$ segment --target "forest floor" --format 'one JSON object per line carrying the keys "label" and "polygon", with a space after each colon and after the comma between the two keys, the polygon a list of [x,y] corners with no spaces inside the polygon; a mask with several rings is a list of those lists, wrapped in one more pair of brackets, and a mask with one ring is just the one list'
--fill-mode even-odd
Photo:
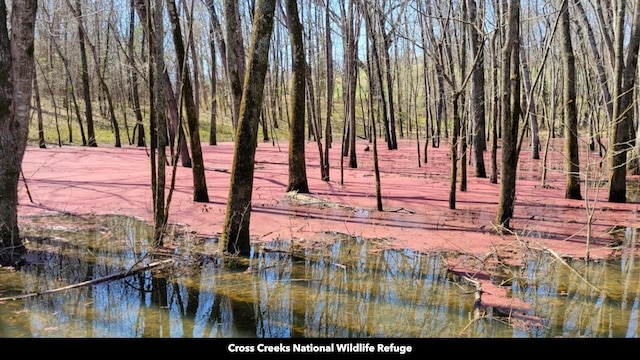
{"label": "forest floor", "polygon": [[[549,149],[546,184],[542,187],[543,160],[533,160],[528,148],[523,149],[518,166],[517,187],[514,217],[511,221],[512,232],[497,232],[493,225],[498,205],[500,184],[491,184],[488,178],[476,178],[469,164],[466,192],[456,189],[456,209],[449,209],[450,177],[449,144],[445,142],[438,148],[428,147],[428,163],[419,160],[418,152],[424,153],[424,141],[418,146],[414,140],[401,139],[397,150],[388,150],[384,142],[378,141],[378,153],[383,211],[377,211],[373,155],[371,144],[363,140],[357,142],[357,168],[348,168],[348,157],[340,165],[340,142],[335,142],[330,151],[330,181],[321,181],[317,143],[308,142],[306,152],[309,194],[286,194],[288,167],[287,143],[259,143],[257,147],[250,231],[254,242],[293,238],[298,244],[313,246],[332,240],[331,232],[366,238],[383,239],[389,248],[429,253],[438,252],[471,255],[449,257],[447,263],[452,272],[478,279],[485,294],[482,299],[483,304],[521,309],[526,314],[527,304],[519,304],[508,298],[506,291],[490,281],[491,263],[517,264],[525,248],[548,251],[559,258],[584,258],[589,248],[589,258],[598,260],[615,256],[620,250],[619,236],[612,229],[637,228],[640,223],[639,176],[630,176],[628,192],[631,201],[625,204],[607,203],[606,174],[602,173],[597,152],[580,153],[581,168],[590,168],[589,181],[580,185],[585,200],[568,200],[564,198],[565,175],[562,139],[555,139]],[[34,216],[64,213],[101,215],[114,214],[133,216],[152,221],[152,212],[150,163],[147,149],[130,146],[119,148],[104,146],[96,148],[68,146],[49,148],[28,147],[23,162],[24,179],[19,186],[19,223],[27,225]],[[192,202],[192,173],[190,168],[178,167],[175,187],[169,213],[169,223],[185,225],[197,237],[217,237],[222,229],[227,202],[234,143],[221,143],[215,146],[203,145],[209,203]],[[587,248],[588,213],[593,212],[590,241]],[[490,172],[490,154],[485,152],[487,176]],[[470,257],[477,260],[475,264],[469,262]]]}

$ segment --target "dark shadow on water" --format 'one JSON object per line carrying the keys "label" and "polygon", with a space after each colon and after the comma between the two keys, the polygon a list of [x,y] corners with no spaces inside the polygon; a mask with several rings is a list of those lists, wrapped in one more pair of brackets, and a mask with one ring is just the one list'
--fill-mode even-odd
{"label": "dark shadow on water", "polygon": [[[0,268],[0,317],[0,337],[165,338],[438,338],[461,337],[484,338],[571,337],[637,337],[640,290],[637,259],[622,251],[619,260],[599,262],[570,262],[572,270],[546,254],[527,254],[524,267],[508,268],[506,275],[492,280],[503,282],[511,295],[531,304],[531,314],[541,319],[543,326],[532,327],[512,322],[489,307],[483,309],[485,316],[472,320],[474,288],[454,277],[447,269],[446,257],[465,258],[465,254],[423,254],[407,250],[390,250],[383,239],[367,239],[326,232],[327,242],[310,243],[299,240],[286,240],[255,244],[247,267],[230,269],[217,255],[217,239],[194,238],[176,227],[174,235],[179,244],[174,250],[160,252],[150,247],[151,230],[140,220],[121,216],[78,218],[61,216],[36,219],[23,229],[27,242],[29,264],[18,270]],[[174,265],[160,269],[143,271],[119,280],[98,283],[49,294],[32,295],[16,301],[5,298],[34,294],[104,277],[166,258],[175,259]],[[636,246],[637,229],[628,229],[627,246]]]}

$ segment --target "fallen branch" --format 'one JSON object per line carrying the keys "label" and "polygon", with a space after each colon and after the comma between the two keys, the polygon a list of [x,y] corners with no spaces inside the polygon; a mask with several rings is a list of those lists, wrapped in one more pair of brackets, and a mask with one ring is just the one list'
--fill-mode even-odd
{"label": "fallen branch", "polygon": [[139,266],[120,273],[110,275],[103,277],[66,286],[41,292],[32,293],[11,297],[0,298],[0,302],[7,301],[19,300],[27,298],[50,294],[67,290],[100,283],[108,281],[118,280],[124,278],[137,274],[141,272],[166,265],[174,262],[174,259],[168,259],[146,265]]}
{"label": "fallen branch", "polygon": [[[568,263],[564,260],[561,256],[551,249],[543,245],[538,243],[542,250],[548,253],[558,260],[563,265],[566,267],[582,281],[590,287],[598,292],[603,294],[605,297],[609,297],[607,293],[602,289],[599,288],[593,284],[584,277]],[[506,228],[502,229],[512,234],[513,234],[520,243],[524,243],[515,232]],[[527,247],[531,247],[528,244]]]}
{"label": "fallen branch", "polygon": [[581,280],[589,286],[598,292],[602,293],[606,297],[608,297],[607,293],[602,289],[600,289],[585,278],[577,271],[572,267],[559,255],[555,252],[549,248],[545,246],[542,246],[543,250],[547,252],[557,259],[558,260],[564,265]]}

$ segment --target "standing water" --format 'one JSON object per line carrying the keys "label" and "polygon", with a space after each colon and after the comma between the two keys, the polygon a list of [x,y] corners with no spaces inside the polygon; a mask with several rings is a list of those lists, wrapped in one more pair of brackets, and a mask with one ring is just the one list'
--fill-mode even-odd
{"label": "standing water", "polygon": [[[288,240],[254,245],[248,265],[231,268],[216,255],[218,246],[215,239],[183,238],[182,243],[172,254],[158,253],[150,246],[151,229],[141,221],[127,216],[92,217],[88,223],[76,217],[43,217],[22,231],[28,240],[29,264],[19,269],[0,268],[0,338],[103,338],[224,338],[233,337],[266,338],[430,338],[457,337],[484,338],[605,337],[638,337],[640,297],[639,261],[631,254],[614,261],[591,262],[577,261],[568,263],[571,268],[544,254],[529,255],[523,267],[509,268],[511,281],[503,282],[511,295],[531,304],[533,315],[542,320],[537,326],[519,326],[489,307],[480,318],[473,318],[474,289],[458,280],[447,271],[444,254],[429,254],[387,249],[383,240],[355,238],[337,234],[326,234],[332,241],[302,246]],[[637,241],[637,229],[628,229],[625,242]],[[165,261],[166,265],[156,268],[144,267]]]}

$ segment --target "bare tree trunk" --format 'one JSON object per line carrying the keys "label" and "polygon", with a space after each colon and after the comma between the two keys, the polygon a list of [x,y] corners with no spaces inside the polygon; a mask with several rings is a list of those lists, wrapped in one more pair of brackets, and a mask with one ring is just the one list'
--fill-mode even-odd
{"label": "bare tree trunk", "polygon": [[225,253],[233,255],[248,256],[251,250],[249,229],[250,221],[255,160],[255,153],[257,142],[257,129],[262,106],[265,79],[269,60],[269,54],[276,0],[258,0],[254,21],[247,73],[245,81],[241,107],[231,175],[230,184],[221,243],[222,249]]}
{"label": "bare tree trunk", "polygon": [[193,0],[191,0],[191,7],[188,6],[185,0],[181,0],[182,6],[184,9],[186,15],[187,25],[187,30],[185,31],[187,39],[185,50],[185,58],[187,55],[187,47],[189,53],[191,56],[191,61],[193,73],[192,82],[193,94],[195,111],[199,119],[200,113],[200,101],[201,97],[200,86],[200,70],[199,63],[200,63],[194,40],[193,28],[194,24],[193,15]]}
{"label": "bare tree trunk", "polygon": [[37,74],[33,79],[33,86],[34,98],[36,106],[38,130],[38,142],[39,148],[46,149],[46,143],[44,135],[43,118],[41,102],[39,86],[38,87]]}
{"label": "bare tree trunk", "polygon": [[169,19],[172,25],[173,39],[177,57],[178,71],[180,72],[182,81],[182,91],[181,92],[187,117],[187,123],[189,131],[190,146],[192,158],[193,188],[193,202],[208,202],[209,198],[204,169],[204,162],[202,153],[199,129],[199,118],[195,104],[193,89],[191,81],[191,75],[186,57],[186,49],[184,45],[182,32],[175,2],[174,0],[167,0],[167,6],[169,15]]}
{"label": "bare tree trunk", "polygon": [[510,221],[513,216],[514,210],[516,186],[518,127],[520,112],[520,78],[519,74],[520,68],[519,64],[520,12],[520,3],[512,1],[508,6],[507,37],[502,52],[502,74],[501,83],[502,97],[501,101],[502,111],[502,143],[501,166],[500,172],[501,176],[499,203],[495,221],[496,225],[506,228],[510,228]]}
{"label": "bare tree trunk", "polygon": [[456,186],[457,180],[458,158],[458,154],[460,126],[459,104],[460,96],[460,91],[456,91],[453,95],[453,126],[450,153],[451,167],[449,201],[449,209],[456,209]]}
{"label": "bare tree trunk", "polygon": [[[121,140],[119,128],[116,117],[112,99],[108,87],[100,70],[100,57],[95,46],[93,44],[88,38],[87,32],[85,28],[81,11],[79,0],[76,1],[77,8],[75,10],[69,0],[66,1],[68,7],[74,14],[78,23],[81,38],[84,40],[80,44],[83,48],[85,43],[89,45],[94,61],[95,71],[101,88],[104,93],[108,103],[108,109],[112,126],[114,131],[115,141],[115,147],[121,147]],[[85,88],[85,101],[87,101],[87,96],[89,88],[87,85]],[[89,116],[90,108],[88,105],[87,116]],[[92,146],[91,141],[91,135],[88,136],[90,141],[89,145]],[[86,56],[84,56],[83,62],[86,62]],[[86,70],[83,65],[83,72]],[[94,145],[97,145],[94,138]],[[89,104],[90,102],[90,94],[89,96]],[[84,50],[80,53],[83,54]],[[87,76],[87,82],[88,80],[88,74]]]}
{"label": "bare tree trunk", "polygon": [[131,0],[131,9],[129,25],[128,52],[128,59],[130,68],[129,72],[131,87],[131,98],[133,106],[133,110],[136,120],[136,124],[134,128],[134,135],[137,130],[137,138],[136,143],[138,147],[142,147],[146,146],[144,124],[141,110],[140,99],[138,84],[138,75],[135,69],[135,51],[134,47],[135,25],[135,0]]}
{"label": "bare tree trunk", "polygon": [[531,76],[526,55],[522,46],[520,49],[520,59],[522,66],[522,73],[525,91],[528,97],[525,98],[526,104],[526,112],[528,113],[531,133],[531,159],[540,159],[540,146],[538,126],[537,113],[534,94],[531,83]]}
{"label": "bare tree trunk", "polygon": [[34,55],[34,40],[37,0],[23,0],[21,1],[12,1],[11,16],[11,41],[7,25],[7,10],[5,1],[0,2],[0,73],[4,75],[0,77],[0,138],[0,195],[0,254],[0,266],[19,266],[26,249],[20,237],[17,214],[18,198],[18,184],[27,141],[33,79],[35,74]]}
{"label": "bare tree trunk", "polygon": [[371,90],[371,86],[375,83],[374,78],[374,72],[376,73],[379,81],[381,80],[381,75],[379,71],[374,71],[373,62],[379,63],[377,46],[372,32],[370,15],[365,8],[365,23],[368,35],[370,39],[371,43],[368,47],[367,56],[367,70],[369,81],[370,93],[368,97],[369,99],[369,106],[371,110],[371,132],[373,152],[374,168],[376,195],[376,203],[378,211],[383,211],[380,177],[377,143],[376,119],[374,107],[374,96]]}
{"label": "bare tree trunk", "polygon": [[236,0],[224,0],[224,14],[226,22],[226,31],[227,57],[227,71],[232,97],[233,106],[232,107],[232,124],[234,132],[238,125],[238,119],[241,99],[243,94],[243,83],[245,75],[245,54],[238,7],[239,5]]}
{"label": "bare tree trunk", "polygon": [[209,141],[209,145],[217,145],[217,70],[217,63],[215,46],[216,38],[216,33],[218,30],[215,22],[217,19],[213,5],[213,0],[207,0],[206,3],[210,16],[210,31],[209,35],[210,37],[209,41],[210,47],[211,65],[210,73],[211,81],[210,79],[211,93],[211,104]]}
{"label": "bare tree trunk", "polygon": [[[46,74],[41,70],[41,72],[50,95],[53,108],[55,125],[56,129],[57,138],[59,147],[62,147],[62,143],[60,130],[58,118],[58,108],[57,103],[55,99],[55,94],[49,81],[47,78]],[[39,64],[36,60],[36,64],[39,65]]]}
{"label": "bare tree trunk", "polygon": [[150,102],[152,106],[150,117],[151,139],[151,161],[154,220],[155,229],[154,234],[154,244],[160,247],[163,243],[163,237],[168,219],[165,198],[166,178],[165,174],[167,159],[166,155],[167,135],[167,125],[165,107],[166,102],[165,97],[166,89],[164,85],[165,68],[163,38],[164,38],[162,6],[164,0],[153,0],[155,5],[152,10],[150,0],[145,0],[147,12],[147,32],[150,44],[149,49],[151,62],[150,69]]}
{"label": "bare tree trunk", "polygon": [[606,107],[609,124],[611,124],[613,115],[613,104],[611,94],[609,89],[607,75],[604,66],[604,60],[603,60],[599,50],[594,32],[588,21],[587,15],[583,6],[581,0],[574,0],[575,7],[580,15],[580,18],[587,32],[589,44],[588,48],[591,52],[595,62],[599,83],[603,97],[601,101],[604,106]]}
{"label": "bare tree trunk", "polygon": [[345,110],[346,120],[345,127],[347,131],[346,135],[343,141],[345,145],[345,156],[348,152],[349,158],[349,168],[357,168],[356,129],[356,99],[357,73],[358,69],[357,64],[357,49],[358,39],[357,32],[359,21],[356,20],[355,0],[349,0],[344,30],[346,31],[345,42],[345,81],[346,86],[345,95]]}
{"label": "bare tree trunk", "polygon": [[[95,134],[92,110],[92,103],[88,70],[88,66],[86,53],[84,32],[81,29],[80,23],[78,23],[79,32],[78,36],[80,48],[81,64],[81,75],[83,87],[83,94],[85,105],[85,120],[87,124],[87,132],[88,140],[86,145],[92,147],[96,147],[97,145]],[[80,0],[76,0],[76,4],[78,17],[82,17],[81,3]]]}
{"label": "bare tree trunk", "polygon": [[616,1],[617,11],[615,16],[616,26],[616,66],[614,76],[616,89],[614,99],[614,112],[611,135],[610,155],[609,202],[626,203],[626,170],[627,154],[631,148],[631,143],[628,130],[632,127],[634,112],[633,100],[634,96],[634,88],[638,58],[638,51],[640,47],[640,2],[635,3],[634,15],[630,37],[628,41],[628,45],[626,65],[623,59],[623,51],[625,0]]}
{"label": "bare tree trunk", "polygon": [[[388,148],[390,148],[391,138],[389,115],[387,108],[387,99],[384,94],[383,87],[384,81],[382,71],[382,65],[378,48],[378,42],[374,30],[374,19],[372,15],[371,10],[365,7],[366,25],[367,32],[371,42],[371,51],[373,56],[372,71],[376,73],[376,78],[371,78],[372,83],[371,84],[375,90],[371,92],[370,96],[375,96],[374,94],[379,95],[379,101],[382,108],[381,115],[383,120],[384,130],[384,137]],[[372,123],[372,127],[377,125],[376,123]]]}
{"label": "bare tree trunk", "polygon": [[287,191],[296,191],[300,193],[308,193],[309,191],[306,173],[305,150],[305,88],[307,76],[307,68],[305,62],[305,52],[302,35],[302,26],[299,19],[296,0],[285,0],[286,14],[286,21],[291,43],[292,71],[291,88],[290,119],[291,117],[289,140],[288,157],[289,167]]}
{"label": "bare tree trunk", "polygon": [[[424,148],[424,164],[428,163],[428,148],[430,135],[430,131],[433,131],[433,126],[429,127],[431,120],[430,94],[429,83],[429,79],[427,75],[428,63],[427,56],[422,56],[422,64],[424,73],[423,75],[424,99],[425,117],[426,115],[425,124],[425,129],[426,137]],[[427,49],[427,37],[426,33],[427,31],[424,18],[425,16],[422,7],[422,2],[418,2],[418,15],[420,27],[421,44],[423,49]]]}
{"label": "bare tree trunk", "polygon": [[572,199],[581,200],[580,181],[579,153],[578,142],[578,126],[576,102],[576,82],[575,60],[571,38],[569,9],[568,8],[568,1],[564,0],[560,12],[560,23],[563,55],[563,66],[564,70],[563,83],[564,112],[565,158],[566,185],[565,188],[565,198]]}
{"label": "bare tree trunk", "polygon": [[382,53],[383,59],[385,63],[386,82],[388,101],[389,118],[388,129],[389,136],[387,146],[389,150],[397,149],[397,138],[395,125],[396,125],[393,96],[393,82],[391,74],[391,66],[389,53],[389,49],[391,45],[391,34],[387,34],[383,32],[383,24],[380,24],[382,35],[383,33],[384,45]]}
{"label": "bare tree trunk", "polygon": [[[494,34],[491,41],[493,51],[492,52],[492,63],[491,67],[492,79],[492,101],[491,124],[491,145],[490,149],[491,153],[490,160],[491,167],[490,178],[490,183],[497,185],[498,181],[497,152],[498,142],[498,130],[499,114],[501,113],[500,106],[498,79],[498,55],[500,32],[496,31]],[[498,14],[497,19],[499,29],[502,15]]]}
{"label": "bare tree trunk", "polygon": [[485,73],[483,42],[482,44],[479,23],[477,16],[477,6],[475,0],[467,0],[467,6],[469,25],[471,58],[476,60],[472,70],[470,103],[471,109],[471,118],[473,130],[472,137],[472,158],[475,176],[479,178],[487,178],[484,160],[484,150],[486,149],[485,130],[485,82],[484,71]]}
{"label": "bare tree trunk", "polygon": [[332,128],[331,123],[333,108],[334,84],[332,42],[331,40],[332,36],[330,22],[330,7],[328,1],[325,8],[325,30],[326,34],[325,38],[326,66],[327,97],[326,102],[326,109],[325,134],[324,161],[322,166],[327,177],[322,179],[325,181],[329,181],[330,177],[329,154],[329,150],[331,146],[332,138]]}

